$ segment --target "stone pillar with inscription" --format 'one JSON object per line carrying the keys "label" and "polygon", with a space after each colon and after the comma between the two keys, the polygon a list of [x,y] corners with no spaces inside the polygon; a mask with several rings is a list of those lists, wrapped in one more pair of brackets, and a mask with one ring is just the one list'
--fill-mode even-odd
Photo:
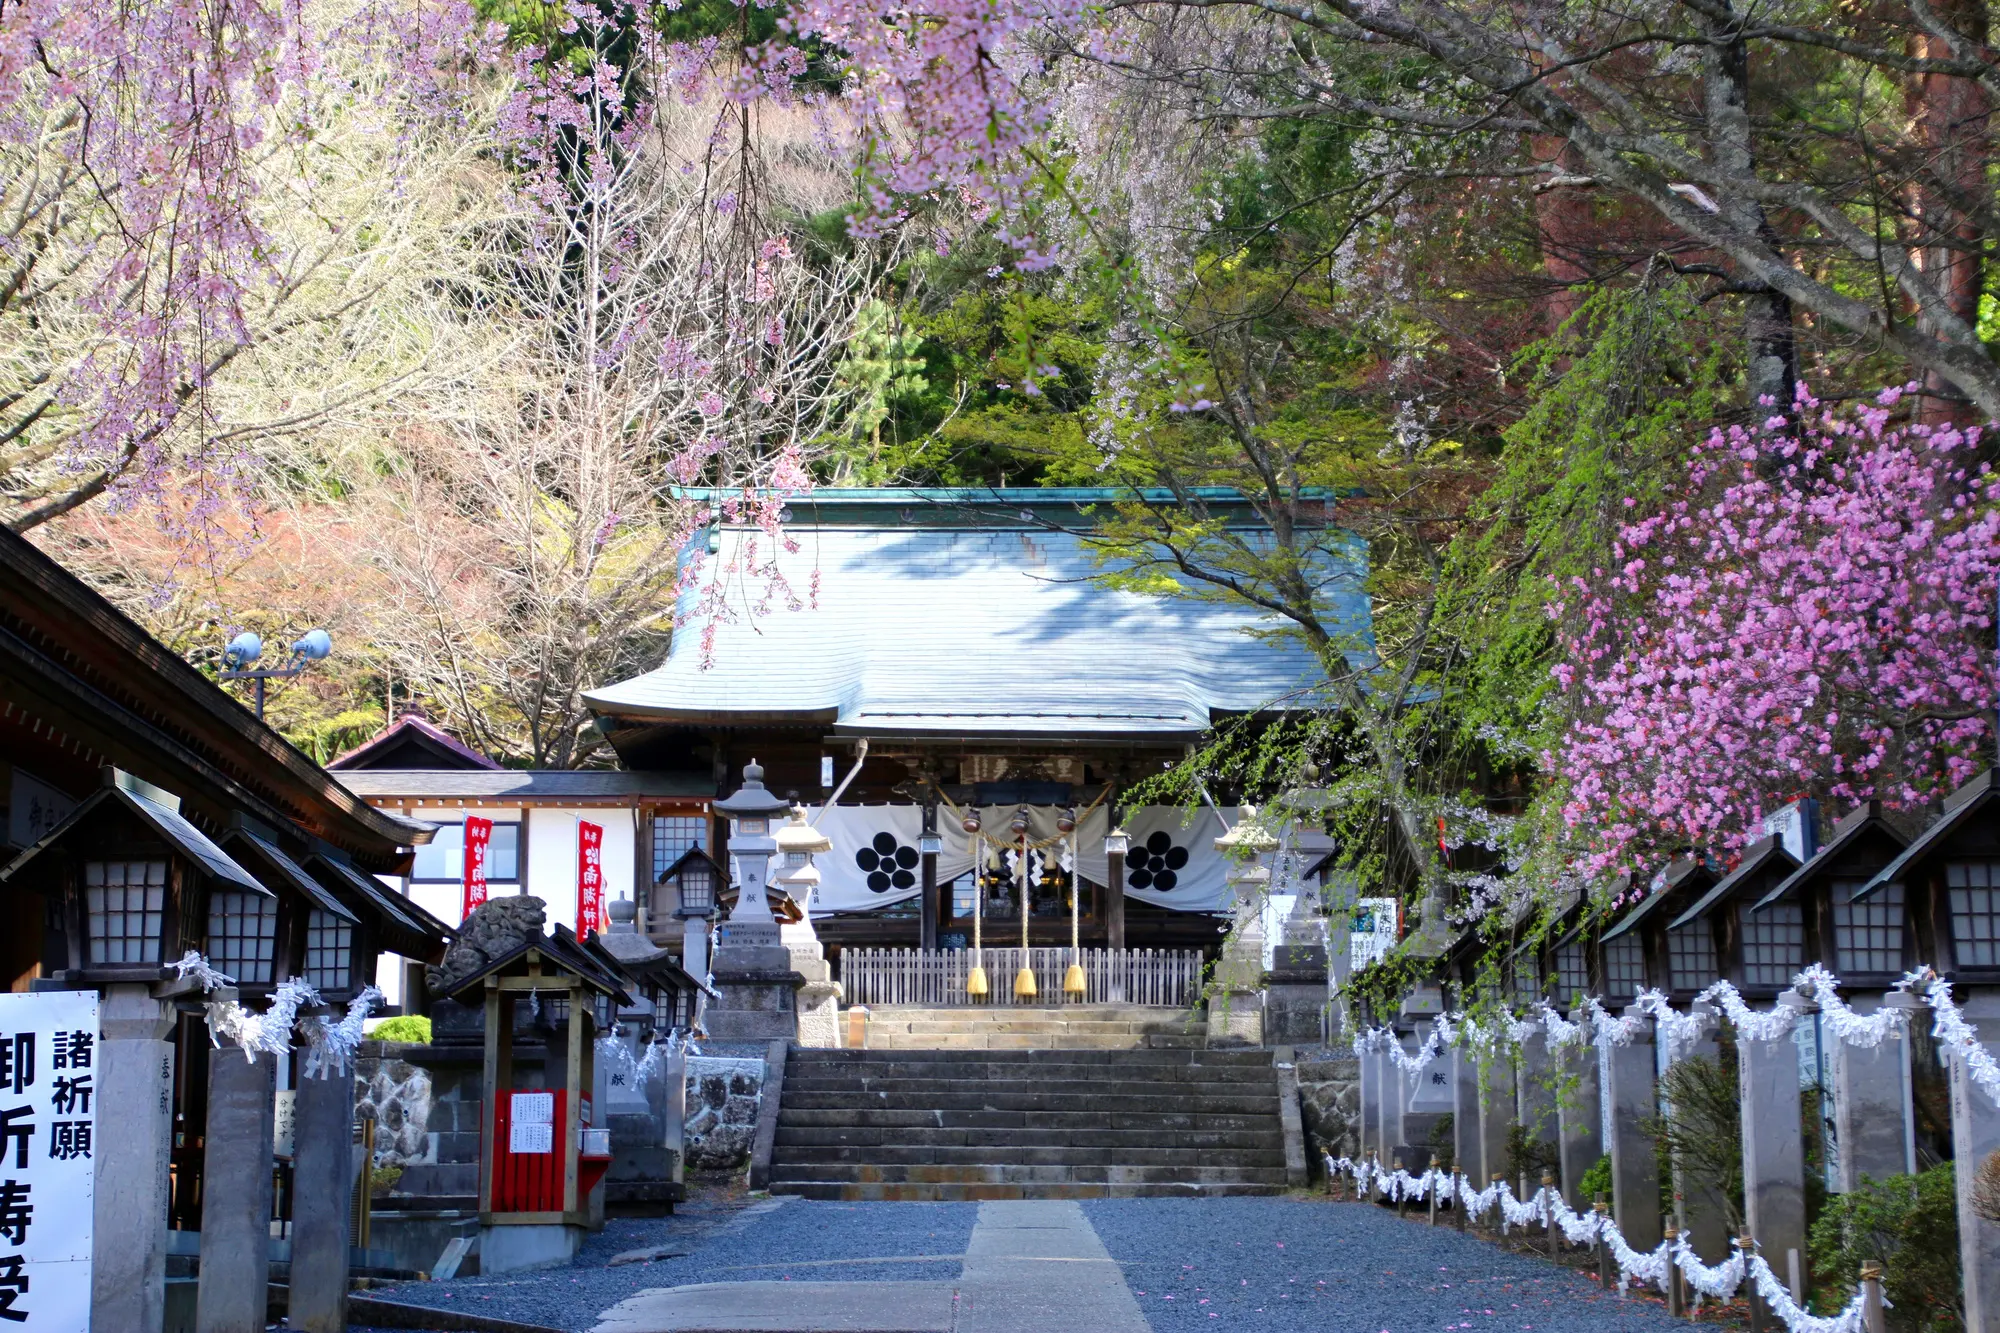
{"label": "stone pillar with inscription", "polygon": [[91,1319],[93,1329],[161,1333],[165,1323],[166,1266],[175,1049],[169,1040],[175,1017],[171,1000],[157,999],[145,984],[112,984],[102,989],[96,1069],[99,1113],[94,1153]]}
{"label": "stone pillar with inscription", "polygon": [[356,1167],[352,1133],[355,1117],[355,1087],[351,1070],[325,1071],[325,1077],[300,1076],[294,1102],[292,1219],[287,1327],[309,1333],[345,1333],[349,1270],[351,1201]]}
{"label": "stone pillar with inscription", "polygon": [[[1553,1064],[1558,1074],[1558,1093],[1556,1101],[1560,1186],[1566,1202],[1574,1209],[1587,1210],[1593,1201],[1582,1193],[1582,1177],[1604,1156],[1599,1051],[1589,1037],[1556,1050]],[[1571,1021],[1586,1022],[1584,1014],[1578,1011]]]}
{"label": "stone pillar with inscription", "polygon": [[224,1047],[211,1052],[202,1182],[200,1275],[196,1306],[196,1333],[264,1333],[268,1296],[275,1104],[275,1056],[265,1052],[248,1059],[239,1049]]}

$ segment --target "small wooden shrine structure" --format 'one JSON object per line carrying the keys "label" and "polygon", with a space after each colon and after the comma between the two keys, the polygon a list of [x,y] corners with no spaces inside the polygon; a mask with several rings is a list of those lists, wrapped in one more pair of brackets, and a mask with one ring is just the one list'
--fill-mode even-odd
{"label": "small wooden shrine structure", "polygon": [[[625,977],[611,956],[558,924],[550,934],[519,938],[474,970],[453,975],[442,995],[468,1006],[483,997],[485,1041],[478,1206],[481,1226],[481,1272],[504,1272],[565,1258],[574,1253],[585,1230],[601,1224],[601,1214],[589,1208],[589,1195],[604,1177],[611,1160],[608,1129],[598,1126],[589,1093],[595,1082],[594,1043],[599,1032],[610,1028],[616,1006],[632,1004]],[[517,1005],[522,1001],[559,1007],[545,1070],[562,1069],[560,1083],[544,1075],[549,1086],[516,1086],[514,1052]]]}

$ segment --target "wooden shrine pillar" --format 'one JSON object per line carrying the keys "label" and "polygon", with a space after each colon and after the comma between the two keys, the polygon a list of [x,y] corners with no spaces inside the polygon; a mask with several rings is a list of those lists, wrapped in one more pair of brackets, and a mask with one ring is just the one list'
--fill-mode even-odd
{"label": "wooden shrine pillar", "polygon": [[[927,951],[939,948],[940,922],[949,917],[949,905],[941,901],[937,875],[937,852],[926,851],[921,854],[920,875],[920,947]],[[937,834],[938,799],[933,787],[926,796],[922,809],[921,833],[929,838]]]}

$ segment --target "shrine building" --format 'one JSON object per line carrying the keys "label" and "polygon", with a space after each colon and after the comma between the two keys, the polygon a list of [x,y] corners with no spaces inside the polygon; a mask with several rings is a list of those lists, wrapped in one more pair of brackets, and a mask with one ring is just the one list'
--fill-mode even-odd
{"label": "shrine building", "polygon": [[[649,807],[672,821],[670,837],[640,836],[654,852],[642,899],[647,931],[660,944],[679,946],[684,909],[673,870],[691,848],[726,866],[725,821],[687,819],[688,796],[728,794],[754,759],[771,791],[796,798],[830,840],[810,912],[830,955],[855,946],[951,950],[968,944],[977,905],[988,943],[1018,943],[1024,878],[1033,946],[1069,944],[1072,887],[1085,946],[1213,950],[1228,923],[1230,861],[1212,846],[1236,812],[1132,803],[1123,793],[1175,764],[1225,720],[1316,706],[1324,676],[1313,654],[1275,615],[1145,569],[1158,594],[1111,586],[1099,576],[1119,571],[1091,539],[1097,510],[1134,493],[1112,489],[892,490],[820,490],[792,505],[781,543],[756,526],[717,525],[683,594],[670,652],[660,667],[585,696],[626,769],[680,800]],[[1369,627],[1365,547],[1328,526],[1309,530],[1320,552],[1322,617],[1361,645]],[[1198,496],[1208,518],[1248,551],[1269,540],[1269,529],[1233,491]],[[1162,491],[1142,496],[1150,506],[1173,503]]]}

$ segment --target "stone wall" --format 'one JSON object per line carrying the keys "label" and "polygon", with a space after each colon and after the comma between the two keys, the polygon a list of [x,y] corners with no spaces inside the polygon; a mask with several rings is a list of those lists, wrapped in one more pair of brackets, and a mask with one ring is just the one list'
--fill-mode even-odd
{"label": "stone wall", "polygon": [[1320,1171],[1319,1152],[1329,1152],[1335,1156],[1358,1156],[1360,1148],[1360,1063],[1351,1056],[1300,1056],[1296,1066],[1304,1128],[1307,1138],[1309,1170]]}
{"label": "stone wall", "polygon": [[437,1147],[430,1123],[433,1106],[433,1085],[430,1071],[406,1057],[427,1050],[425,1046],[394,1043],[364,1042],[355,1062],[355,1093],[357,1117],[372,1113],[376,1122],[376,1151],[378,1161],[391,1166],[437,1161]]}
{"label": "stone wall", "polygon": [[686,1165],[690,1170],[727,1171],[747,1167],[754,1147],[758,1109],[765,1075],[765,1061],[756,1057],[690,1056],[687,1061],[687,1081],[685,1139]]}

